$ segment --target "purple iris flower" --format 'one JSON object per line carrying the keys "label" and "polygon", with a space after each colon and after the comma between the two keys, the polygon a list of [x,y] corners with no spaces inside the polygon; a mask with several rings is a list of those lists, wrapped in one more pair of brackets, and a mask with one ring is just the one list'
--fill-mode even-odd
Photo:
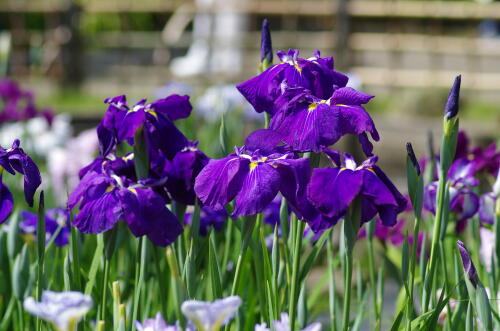
{"label": "purple iris flower", "polygon": [[[64,246],[68,244],[70,230],[69,217],[69,213],[66,209],[58,207],[60,208],[48,209],[45,215],[46,231],[46,241],[49,242],[53,235],[55,235],[59,228],[60,228],[59,232],[53,242],[58,246]],[[28,211],[22,211],[21,216],[22,220],[19,226],[22,233],[32,235],[36,235],[37,225],[37,215]]]}
{"label": "purple iris flower", "polygon": [[160,177],[164,175],[167,177],[166,185],[167,189],[173,200],[177,201],[183,204],[190,205],[194,205],[196,196],[194,190],[195,179],[200,172],[209,162],[209,158],[201,151],[197,149],[198,141],[193,142],[189,142],[183,149],[176,153],[171,161],[166,160]]}
{"label": "purple iris flower", "polygon": [[179,331],[182,329],[177,325],[167,325],[160,312],[158,312],[155,317],[156,318],[151,318],[147,319],[142,323],[138,321],[135,321],[134,326],[138,331]]}
{"label": "purple iris flower", "polygon": [[240,92],[259,113],[265,111],[273,115],[274,103],[282,93],[282,86],[295,87],[302,87],[311,91],[314,96],[321,99],[325,99],[331,97],[335,87],[343,87],[347,85],[348,77],[340,73],[333,70],[333,57],[321,58],[319,51],[315,52],[313,57],[308,59],[298,58],[299,51],[291,49],[286,53],[278,50],[277,54],[281,63],[272,66],[262,73],[255,77],[238,85],[237,88]]}
{"label": "purple iris flower", "polygon": [[33,206],[34,200],[34,196],[36,189],[41,185],[41,176],[38,168],[31,158],[20,147],[20,142],[17,138],[13,143],[11,149],[5,149],[0,146],[0,223],[3,223],[8,217],[12,211],[13,205],[13,197],[7,186],[2,181],[2,175],[3,169],[13,175],[17,172],[24,175],[24,193],[25,199],[29,206]]}
{"label": "purple iris flower", "polygon": [[157,246],[166,246],[172,243],[182,233],[183,229],[177,219],[166,207],[165,199],[146,184],[149,180],[134,182],[124,176],[119,176],[110,171],[100,173],[89,170],[81,180],[79,184],[71,193],[68,199],[68,209],[73,209],[80,201],[79,212],[73,222],[74,226],[84,233],[90,233],[95,234],[105,232],[114,227],[119,220],[126,222],[132,233],[137,237],[145,235]]}
{"label": "purple iris flower", "polygon": [[457,246],[461,257],[464,269],[465,272],[468,278],[474,286],[475,287],[477,286],[478,282],[478,277],[476,269],[468,252],[463,242],[459,240],[457,242]]}
{"label": "purple iris flower", "polygon": [[[209,232],[209,227],[213,227],[215,231],[220,231],[224,227],[226,220],[229,216],[225,209],[217,210],[207,206],[205,206],[200,208],[200,225],[199,232],[201,236],[206,236]],[[184,220],[185,224],[192,225],[192,212],[185,213]]]}
{"label": "purple iris flower", "polygon": [[46,109],[39,112],[35,105],[34,97],[32,92],[28,90],[23,90],[14,80],[8,79],[0,79],[0,99],[4,108],[0,108],[0,123],[11,121],[20,121],[29,119],[40,115],[46,118],[50,125],[54,115],[50,110]]}
{"label": "purple iris flower", "polygon": [[321,151],[322,146],[329,146],[335,143],[343,136],[347,134],[357,135],[366,155],[371,155],[373,147],[367,136],[368,132],[376,142],[380,138],[372,119],[362,105],[367,103],[373,96],[355,90],[349,87],[344,87],[336,89],[333,94],[324,99],[316,97],[309,90],[299,87],[297,88],[288,88],[275,102],[276,111],[270,123],[270,128],[281,134],[285,142],[292,146],[295,151],[304,152],[312,151],[317,152]]}
{"label": "purple iris flower", "polygon": [[223,209],[225,205],[235,199],[235,207],[233,216],[250,215],[260,213],[269,205],[280,191],[289,201],[295,201],[297,177],[309,177],[308,173],[302,171],[307,169],[304,165],[309,164],[309,160],[305,158],[296,158],[294,154],[285,151],[286,147],[278,144],[282,141],[280,136],[269,130],[258,130],[248,136],[244,147],[235,148],[235,152],[222,159],[210,161],[197,177],[195,183],[195,191],[197,195],[204,204],[218,210]]}
{"label": "purple iris flower", "polygon": [[[473,190],[473,187],[477,186],[479,182],[472,175],[474,172],[474,164],[462,158],[454,161],[450,168],[448,175],[448,179],[450,183],[449,195],[450,199],[449,209],[457,215],[457,231],[461,232],[470,218],[475,215],[479,207],[479,199],[477,195]],[[426,185],[424,192],[424,207],[435,215],[436,209],[436,198],[438,183],[437,181]]]}
{"label": "purple iris flower", "polygon": [[351,155],[344,153],[344,167],[314,169],[307,191],[307,195],[309,199],[322,215],[327,217],[332,226],[345,215],[350,205],[356,197],[361,197],[361,223],[370,221],[377,213],[385,226],[395,226],[397,219],[397,215],[405,210],[407,203],[406,199],[397,189],[388,178],[376,164],[378,156],[371,157],[358,166]]}
{"label": "purple iris flower", "polygon": [[143,99],[130,108],[127,104],[126,98],[124,95],[106,99],[105,101],[109,106],[105,115],[97,129],[100,144],[101,156],[106,156],[115,148],[116,144],[125,141],[132,145],[135,133],[139,128],[143,128],[147,143],[150,150],[150,154],[155,154],[160,153],[170,159],[187,144],[187,139],[176,127],[173,122],[175,120],[188,117],[191,113],[192,107],[189,101],[189,96],[182,96],[174,94],[163,99],[156,100],[155,102],[147,104],[145,99]]}

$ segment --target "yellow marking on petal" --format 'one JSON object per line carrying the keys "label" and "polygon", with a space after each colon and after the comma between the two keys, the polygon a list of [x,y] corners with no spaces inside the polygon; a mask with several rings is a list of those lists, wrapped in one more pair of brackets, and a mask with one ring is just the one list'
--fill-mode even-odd
{"label": "yellow marking on petal", "polygon": [[157,120],[158,118],[157,113],[153,110],[148,110],[147,112],[154,116]]}
{"label": "yellow marking on petal", "polygon": [[249,165],[250,170],[254,170],[258,165],[258,162],[251,162]]}
{"label": "yellow marking on petal", "polygon": [[128,188],[128,190],[135,194],[137,197],[138,194],[135,188]]}
{"label": "yellow marking on petal", "polygon": [[295,64],[294,66],[296,70],[300,73],[302,72],[302,68],[300,68],[298,64]]}
{"label": "yellow marking on petal", "polygon": [[106,193],[108,193],[116,187],[112,185],[111,185],[109,186],[108,187],[105,192]]}
{"label": "yellow marking on petal", "polygon": [[313,103],[308,106],[308,111],[312,111],[317,107],[318,103]]}
{"label": "yellow marking on petal", "polygon": [[374,172],[373,168],[369,167],[370,168],[366,168],[366,170],[370,171],[374,174],[376,175],[375,170]]}
{"label": "yellow marking on petal", "polygon": [[350,107],[348,105],[342,104],[336,104],[336,106],[343,107]]}

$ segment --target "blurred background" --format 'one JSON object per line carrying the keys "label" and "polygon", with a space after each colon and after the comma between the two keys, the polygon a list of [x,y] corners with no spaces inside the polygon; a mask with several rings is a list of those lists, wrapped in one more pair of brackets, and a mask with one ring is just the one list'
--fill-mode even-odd
{"label": "blurred background", "polygon": [[461,127],[466,129],[476,144],[484,145],[498,138],[500,118],[500,2],[455,1],[369,0],[140,0],[0,0],[0,75],[12,78],[33,92],[38,106],[69,115],[69,136],[95,126],[106,109],[103,99],[125,93],[131,103],[143,97],[158,98],[172,93],[191,94],[195,111],[192,118],[180,124],[190,138],[200,139],[200,146],[212,157],[218,156],[218,127],[221,114],[231,112],[226,117],[231,143],[240,144],[244,138],[244,134],[261,125],[262,117],[251,110],[233,86],[257,74],[260,46],[260,26],[264,18],[269,18],[274,49],[299,48],[302,57],[308,57],[318,48],[323,56],[334,55],[337,69],[349,73],[352,86],[377,97],[366,107],[374,118],[382,140],[375,147],[375,152],[381,155],[381,165],[404,183],[404,142],[412,141],[418,153],[426,153],[428,131],[440,136],[442,113],[448,90],[457,74],[463,74],[463,97],[461,101]]}

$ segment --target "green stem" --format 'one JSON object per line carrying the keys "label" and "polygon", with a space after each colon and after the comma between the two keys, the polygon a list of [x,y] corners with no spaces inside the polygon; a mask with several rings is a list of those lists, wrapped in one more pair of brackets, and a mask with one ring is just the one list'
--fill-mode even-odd
{"label": "green stem", "polygon": [[[378,301],[377,294],[378,296],[377,287],[376,274],[374,258],[373,237],[368,237],[368,250],[369,256],[368,254],[370,284],[372,293],[372,297],[374,309],[375,317],[375,326],[374,330],[380,330],[381,322],[380,317],[380,313],[378,305]],[[375,220],[370,221],[375,223]]]}
{"label": "green stem", "polygon": [[428,311],[429,301],[432,294],[433,279],[437,263],[438,255],[438,244],[440,240],[440,235],[442,224],[442,217],[445,198],[444,200],[446,185],[446,179],[447,171],[440,170],[440,175],[437,196],[437,205],[433,233],[429,263],[428,271],[426,277],[424,286],[423,311],[426,312]]}
{"label": "green stem", "polygon": [[354,246],[356,241],[359,228],[361,213],[361,202],[360,197],[356,197],[350,206],[344,221],[343,226],[344,243],[345,247],[344,252],[344,289],[343,312],[343,330],[345,331],[349,330],[350,312],[351,291],[351,287],[353,264],[353,257],[352,257]]}
{"label": "green stem", "polygon": [[141,291],[144,281],[145,266],[146,258],[147,242],[144,237],[140,237],[138,243],[137,252],[137,256],[138,260],[136,263],[136,267],[135,282],[134,291],[133,310],[132,321],[136,321],[138,316],[139,302]]}
{"label": "green stem", "polygon": [[102,304],[100,312],[101,312],[101,317],[99,318],[103,321],[107,320],[106,319],[106,315],[107,293],[107,285],[109,277],[110,262],[105,256],[104,261],[104,274],[102,286],[101,291],[102,300],[101,303]]}
{"label": "green stem", "polygon": [[302,244],[302,241],[305,224],[303,221],[298,221],[297,219],[296,229],[294,232],[293,256],[292,269],[292,273],[290,295],[290,300],[289,315],[290,321],[291,331],[294,331],[295,329],[296,312],[298,299],[299,281],[298,281],[300,262],[300,252]]}
{"label": "green stem", "polygon": [[71,226],[71,254],[73,270],[73,276],[72,274],[73,282],[73,290],[81,290],[80,266],[79,259],[78,241],[76,229],[74,226]]}
{"label": "green stem", "polygon": [[344,289],[343,312],[343,330],[345,331],[349,330],[350,312],[351,287],[352,271],[353,263],[352,254],[346,250],[345,260],[344,267],[345,265],[344,278]]}
{"label": "green stem", "polygon": [[329,287],[329,304],[330,322],[332,331],[336,331],[337,329],[336,307],[335,286],[334,264],[333,255],[333,248],[331,235],[327,241],[327,257],[328,265]]}
{"label": "green stem", "polygon": [[411,331],[411,323],[412,315],[414,307],[414,288],[415,274],[416,256],[416,252],[418,248],[417,244],[418,242],[418,235],[420,227],[420,218],[416,217],[413,232],[413,240],[411,253],[410,264],[410,286],[409,303],[407,306],[407,321],[406,330]]}
{"label": "green stem", "polygon": [[251,216],[246,216],[244,222],[242,232],[243,237],[239,255],[238,258],[233,282],[231,292],[231,296],[236,294],[241,276],[242,267],[246,252],[250,242],[252,234],[256,221],[256,214]]}

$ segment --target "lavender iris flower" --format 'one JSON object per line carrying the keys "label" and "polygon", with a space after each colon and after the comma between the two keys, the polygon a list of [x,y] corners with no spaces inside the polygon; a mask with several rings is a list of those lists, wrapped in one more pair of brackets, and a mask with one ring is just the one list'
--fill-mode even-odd
{"label": "lavender iris flower", "polygon": [[190,300],[183,302],[181,309],[183,313],[189,320],[193,322],[200,331],[216,331],[220,329],[220,327],[226,325],[236,314],[242,302],[239,296],[230,296],[225,298],[216,300],[213,302],[209,302],[194,300]]}
{"label": "lavender iris flower", "polygon": [[177,325],[167,325],[160,312],[158,312],[154,318],[147,319],[142,323],[138,321],[135,321],[134,326],[137,330],[138,331],[181,331],[181,328]]}
{"label": "lavender iris flower", "polygon": [[[287,313],[281,313],[281,319],[276,321],[272,321],[273,330],[278,331],[290,331],[291,329],[290,324],[289,317]],[[323,330],[321,324],[316,322],[311,324],[307,326],[303,329],[300,330],[302,331],[319,331]],[[255,331],[271,331],[271,329],[267,328],[266,322],[255,326]]]}
{"label": "lavender iris flower", "polygon": [[278,146],[281,140],[280,136],[268,130],[258,130],[248,136],[244,147],[235,148],[235,152],[222,159],[210,161],[197,177],[195,183],[195,191],[197,195],[204,204],[220,211],[227,204],[236,198],[233,216],[260,214],[269,205],[279,192],[292,202],[296,200],[295,195],[298,189],[297,184],[297,178],[309,176],[308,171],[309,160],[304,158],[296,158],[293,153],[286,152],[284,146]]}
{"label": "lavender iris flower", "polygon": [[340,73],[333,70],[333,57],[321,58],[319,51],[315,52],[313,57],[308,59],[298,58],[299,51],[291,49],[286,53],[278,50],[277,54],[281,63],[272,66],[259,75],[236,86],[240,92],[252,105],[258,113],[265,111],[273,114],[274,103],[281,94],[283,85],[290,87],[302,87],[311,91],[314,96],[321,99],[325,99],[331,97],[334,90],[334,86],[343,87],[347,85],[348,77]]}
{"label": "lavender iris flower", "polygon": [[[473,188],[478,185],[478,181],[472,176],[474,173],[474,164],[462,158],[454,161],[450,168],[448,175],[448,179],[450,183],[449,193],[450,199],[450,209],[457,217],[457,231],[460,232],[464,227],[468,219],[475,215],[479,207],[479,199],[476,193],[474,193]],[[424,207],[428,210],[435,214],[436,210],[436,198],[438,182],[432,182],[426,185],[424,192]]]}
{"label": "lavender iris flower", "polygon": [[[314,169],[307,191],[308,198],[321,214],[329,218],[332,226],[345,215],[349,207],[355,198],[359,196],[361,200],[361,223],[371,220],[377,213],[385,226],[395,226],[398,213],[404,211],[407,203],[406,199],[397,189],[376,164],[378,157],[374,156],[366,160],[358,167],[351,155],[344,153],[344,167]],[[321,226],[328,226],[327,223]]]}
{"label": "lavender iris flower", "polygon": [[0,223],[4,223],[12,211],[13,205],[13,197],[7,186],[2,183],[2,175],[3,169],[13,175],[17,172],[24,175],[24,193],[25,199],[29,206],[33,206],[34,200],[34,196],[36,189],[41,185],[41,176],[38,168],[31,158],[20,147],[20,141],[16,139],[13,143],[11,149],[5,149],[0,146]]}
{"label": "lavender iris flower", "polygon": [[171,244],[184,230],[175,217],[165,206],[166,202],[164,198],[147,185],[148,180],[135,182],[124,176],[120,176],[111,171],[98,172],[91,170],[84,175],[79,184],[71,193],[68,199],[68,208],[72,209],[81,201],[79,208],[80,210],[73,223],[81,232],[94,234],[105,232],[113,228],[119,220],[126,222],[132,233],[137,237],[145,235],[156,245],[165,246]]}
{"label": "lavender iris flower", "polygon": [[173,122],[178,119],[185,118],[189,116],[192,109],[188,96],[172,95],[148,104],[146,103],[146,99],[141,100],[131,108],[127,104],[126,97],[123,95],[112,98],[105,99],[105,103],[109,104],[108,110],[97,129],[100,144],[101,156],[106,156],[115,148],[116,144],[126,140],[132,146],[135,133],[139,128],[143,127],[147,142],[150,149],[150,154],[160,153],[170,159],[187,144],[187,139],[175,126]]}
{"label": "lavender iris flower", "polygon": [[459,240],[457,242],[457,246],[462,260],[464,271],[468,279],[470,280],[474,287],[476,287],[478,283],[478,277],[476,269],[466,248],[463,242]]}
{"label": "lavender iris flower", "polygon": [[295,151],[304,152],[320,152],[323,146],[329,146],[335,143],[343,136],[347,134],[358,135],[364,153],[371,156],[373,146],[368,139],[367,133],[370,133],[375,142],[379,140],[379,135],[371,118],[362,105],[367,103],[374,96],[359,92],[349,87],[338,88],[324,100],[315,96],[308,90],[301,87],[288,89],[276,100],[275,107],[276,111],[270,123],[270,128],[281,134],[285,142],[292,146]]}
{"label": "lavender iris flower", "polygon": [[[69,213],[66,209],[58,207],[60,208],[48,209],[45,215],[46,233],[46,240],[48,243],[55,234],[56,236],[53,242],[58,246],[64,246],[68,244],[70,230],[69,217]],[[37,215],[28,211],[21,211],[21,218],[23,219],[19,225],[21,232],[28,235],[36,235],[37,223]]]}
{"label": "lavender iris flower", "polygon": [[61,292],[43,291],[41,302],[36,302],[34,298],[29,297],[24,300],[24,309],[30,313],[54,324],[59,331],[72,331],[76,330],[76,326],[79,321],[91,308],[93,303],[91,297],[75,291]]}
{"label": "lavender iris flower", "polygon": [[[208,235],[210,227],[213,227],[215,231],[220,231],[224,227],[226,220],[229,216],[225,209],[217,210],[207,206],[205,206],[200,208],[200,225],[199,232],[202,237]],[[184,217],[185,224],[192,225],[192,212],[187,212]]]}

